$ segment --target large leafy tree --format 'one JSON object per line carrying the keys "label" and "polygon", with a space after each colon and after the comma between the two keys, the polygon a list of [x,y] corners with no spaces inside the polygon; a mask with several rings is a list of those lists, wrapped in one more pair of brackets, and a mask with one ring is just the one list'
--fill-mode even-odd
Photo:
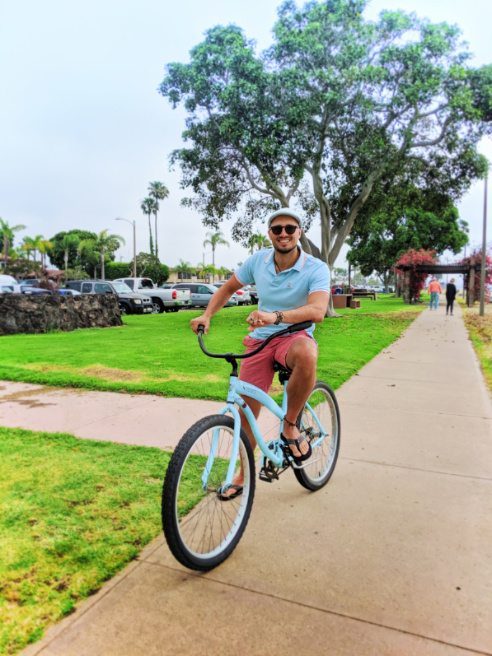
{"label": "large leafy tree", "polygon": [[67,268],[74,269],[77,267],[83,267],[85,271],[93,267],[78,250],[80,242],[87,240],[97,240],[97,234],[86,230],[73,229],[67,232],[63,231],[57,233],[49,240],[52,245],[48,252],[51,261],[57,268],[66,270]]}
{"label": "large leafy tree", "polygon": [[160,285],[169,278],[169,268],[166,264],[161,264],[157,256],[142,252],[136,256],[137,272],[137,277],[150,277],[155,284]]}
{"label": "large leafy tree", "polygon": [[368,203],[375,208],[367,220],[356,223],[347,242],[351,247],[346,258],[354,265],[358,265],[363,276],[369,276],[374,270],[381,278],[387,288],[392,269],[401,254],[411,249],[441,252],[448,249],[457,254],[468,241],[466,221],[460,220],[458,212],[449,196],[432,189],[423,191],[401,180],[396,188],[382,189],[383,199],[372,198]]}
{"label": "large leafy tree", "polygon": [[189,64],[171,63],[159,91],[175,106],[182,103],[188,113],[184,135],[187,146],[172,153],[171,162],[182,166],[182,184],[195,193],[183,202],[200,210],[205,224],[217,228],[223,219],[234,218],[233,236],[246,244],[256,219],[264,218],[271,209],[299,204],[308,220],[316,217],[321,223],[321,243],[319,247],[303,236],[303,247],[332,266],[355,223],[368,220],[367,204],[373,193],[395,178],[406,178],[420,188],[439,187],[456,200],[486,168],[486,161],[476,151],[477,142],[489,131],[491,75],[487,69],[473,70],[467,64],[469,54],[461,42],[459,28],[442,23],[437,25],[400,11],[382,13],[376,23],[364,19],[367,0],[341,0],[313,1],[300,8],[291,0],[281,5],[272,47],[259,56],[238,26],[210,28],[204,41],[192,49]]}
{"label": "large leafy tree", "polygon": [[[114,259],[114,252],[121,246],[120,242],[125,244],[124,238],[119,235],[113,234],[108,234],[108,230],[106,229],[99,233],[95,239],[83,240],[78,247],[80,252],[86,256],[94,268],[94,276],[96,276],[97,265],[100,265],[101,279],[105,280],[105,262],[110,261]],[[95,256],[97,253],[97,259]]]}
{"label": "large leafy tree", "polygon": [[159,209],[159,201],[166,199],[169,195],[169,191],[162,182],[156,181],[150,183],[148,189],[149,197],[154,199],[153,211],[155,219],[155,254],[158,258],[158,233],[157,216]]}

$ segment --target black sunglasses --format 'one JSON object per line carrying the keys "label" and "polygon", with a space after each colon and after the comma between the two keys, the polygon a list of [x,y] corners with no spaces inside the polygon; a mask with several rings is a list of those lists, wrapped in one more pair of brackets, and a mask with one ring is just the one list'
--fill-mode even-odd
{"label": "black sunglasses", "polygon": [[275,236],[279,236],[282,232],[282,230],[285,230],[286,234],[289,235],[293,235],[295,232],[299,227],[292,224],[288,224],[286,225],[277,225],[270,227],[270,229]]}

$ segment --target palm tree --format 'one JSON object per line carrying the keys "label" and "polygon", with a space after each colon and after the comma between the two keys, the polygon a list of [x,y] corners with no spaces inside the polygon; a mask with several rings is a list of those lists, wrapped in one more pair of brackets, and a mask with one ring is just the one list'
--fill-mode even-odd
{"label": "palm tree", "polygon": [[231,270],[224,266],[217,268],[217,273],[221,274],[224,279],[229,275],[231,274]]}
{"label": "palm tree", "polygon": [[148,216],[149,227],[150,255],[154,255],[154,246],[153,241],[151,224],[150,217],[154,210],[155,204],[156,202],[154,198],[146,197],[141,203],[141,208],[142,212]]}
{"label": "palm tree", "polygon": [[155,254],[158,258],[158,238],[157,217],[157,213],[159,209],[159,201],[166,199],[169,195],[169,191],[164,184],[158,181],[150,182],[148,189],[150,197],[154,199],[155,202],[153,211],[155,216]]}
{"label": "palm tree", "polygon": [[109,234],[107,229],[100,232],[94,244],[94,250],[98,251],[100,255],[101,271],[101,278],[105,280],[105,265],[106,255],[108,251],[113,251],[120,247],[120,242],[125,243],[124,237],[114,234]]}
{"label": "palm tree", "polygon": [[15,226],[9,226],[8,222],[7,222],[0,218],[0,232],[3,237],[3,247],[5,262],[5,268],[7,265],[7,261],[9,254],[10,247],[13,246],[14,237],[14,233],[26,229],[27,226],[19,224]]}
{"label": "palm tree", "polygon": [[271,247],[271,243],[269,239],[265,236],[261,234],[253,234],[248,241],[249,250],[250,256],[255,252],[255,246],[257,250],[265,249]]}
{"label": "palm tree", "polygon": [[26,252],[27,254],[27,259],[29,262],[31,252],[35,251],[34,242],[32,238],[25,236],[22,243],[21,247],[22,251]]}
{"label": "palm tree", "polygon": [[49,250],[54,246],[49,240],[41,239],[37,241],[37,246],[41,256],[42,268],[44,270],[46,270],[46,255]]}
{"label": "palm tree", "polygon": [[203,266],[199,273],[199,277],[202,278],[206,278],[208,283],[211,275],[212,277],[218,272],[212,264],[210,264],[208,265]]}
{"label": "palm tree", "polygon": [[190,263],[181,259],[180,258],[178,266],[176,268],[178,272],[178,278],[180,273],[181,275],[181,280],[183,280],[183,274],[188,273],[186,274],[191,274],[193,271]]}
{"label": "palm tree", "polygon": [[32,238],[28,236],[24,237],[22,246],[23,250],[27,251],[28,253],[33,252],[33,261],[36,262],[36,254],[38,250],[42,253],[43,244],[45,240],[43,235],[39,234]]}
{"label": "palm tree", "polygon": [[97,240],[91,239],[82,240],[79,244],[78,249],[79,253],[83,254],[90,265],[94,267],[94,278],[97,278],[97,265],[101,264],[101,278],[105,280],[105,272],[104,268],[107,252],[115,250],[119,246],[119,242],[125,243],[124,238],[118,235],[108,235],[107,229],[98,234]]}
{"label": "palm tree", "polygon": [[68,269],[68,262],[69,252],[71,248],[77,249],[80,242],[80,240],[78,236],[74,234],[65,234],[60,242],[61,247],[63,248],[64,256],[64,263],[65,273]]}
{"label": "palm tree", "polygon": [[78,250],[79,254],[84,256],[90,266],[93,266],[93,278],[97,278],[97,266],[99,262],[99,254],[95,248],[96,241],[93,239],[87,239],[79,241]]}
{"label": "palm tree", "polygon": [[210,245],[212,249],[212,264],[215,269],[215,252],[217,245],[223,245],[230,246],[228,242],[225,239],[221,231],[218,231],[214,233],[207,233],[207,239],[203,243],[203,247]]}

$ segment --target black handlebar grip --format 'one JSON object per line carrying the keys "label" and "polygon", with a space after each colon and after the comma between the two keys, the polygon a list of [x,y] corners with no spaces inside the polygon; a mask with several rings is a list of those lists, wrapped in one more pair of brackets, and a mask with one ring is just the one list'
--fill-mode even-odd
{"label": "black handlebar grip", "polygon": [[304,330],[306,330],[312,326],[312,322],[310,321],[306,321],[299,323],[295,324],[290,327],[289,332],[296,332]]}

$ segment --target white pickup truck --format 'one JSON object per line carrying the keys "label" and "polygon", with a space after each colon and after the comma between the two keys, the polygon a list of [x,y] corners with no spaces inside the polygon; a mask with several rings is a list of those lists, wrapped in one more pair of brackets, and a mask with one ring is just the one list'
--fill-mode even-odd
{"label": "white pickup truck", "polygon": [[144,292],[151,298],[154,314],[165,312],[176,312],[181,308],[187,307],[191,305],[191,294],[189,290],[181,289],[166,289],[158,288],[150,278],[141,277],[143,278],[119,278],[113,282],[124,282],[135,292],[141,293]]}

